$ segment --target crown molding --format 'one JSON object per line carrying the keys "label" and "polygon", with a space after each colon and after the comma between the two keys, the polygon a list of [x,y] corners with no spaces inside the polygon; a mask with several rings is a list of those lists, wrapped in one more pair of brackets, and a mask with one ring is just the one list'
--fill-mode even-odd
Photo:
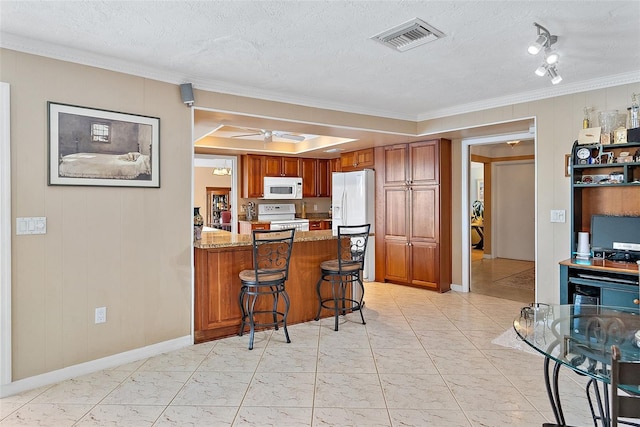
{"label": "crown molding", "polygon": [[564,84],[537,90],[460,105],[453,107],[429,111],[415,115],[401,114],[395,111],[363,107],[347,104],[328,102],[324,100],[307,97],[294,97],[241,85],[236,85],[201,77],[195,77],[147,66],[133,62],[32,39],[0,32],[0,47],[12,50],[132,75],[178,85],[189,81],[196,89],[262,100],[371,116],[410,121],[423,121],[532,101],[597,89],[638,82],[640,81],[640,70],[581,82]]}
{"label": "crown molding", "polygon": [[640,82],[640,70],[632,72],[608,76],[601,78],[593,79],[580,82],[557,85],[538,90],[524,92],[503,97],[499,97],[462,105],[445,109],[436,110],[418,115],[417,121],[421,121],[468,113],[511,105],[528,102],[537,101],[544,99],[594,90],[627,84]]}

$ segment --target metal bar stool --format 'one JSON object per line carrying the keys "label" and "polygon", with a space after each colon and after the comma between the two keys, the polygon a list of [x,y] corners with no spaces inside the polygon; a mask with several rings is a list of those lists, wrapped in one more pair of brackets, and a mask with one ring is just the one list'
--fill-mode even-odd
{"label": "metal bar stool", "polygon": [[[362,271],[364,267],[364,262],[367,243],[370,230],[370,224],[351,226],[338,226],[337,252],[338,258],[321,263],[321,277],[317,283],[317,292],[319,303],[318,311],[315,320],[319,320],[323,308],[333,310],[335,322],[334,330],[338,331],[339,316],[352,312],[359,311],[362,320],[362,324],[366,324],[362,311],[363,306],[364,286],[362,280]],[[325,283],[331,287],[331,298],[322,298],[322,288]]]}
{"label": "metal bar stool", "polygon": [[[285,288],[285,283],[288,278],[288,272],[294,237],[295,228],[279,230],[252,230],[253,258],[253,269],[240,271],[239,276],[241,283],[239,302],[242,313],[242,321],[238,335],[242,336],[247,323],[250,327],[249,350],[253,348],[255,328],[273,327],[277,330],[282,324],[287,343],[291,342],[288,333],[286,323],[290,300]],[[284,308],[280,312],[278,306],[280,295],[284,302]],[[270,309],[265,309],[269,306],[265,298],[272,296],[272,304]]]}

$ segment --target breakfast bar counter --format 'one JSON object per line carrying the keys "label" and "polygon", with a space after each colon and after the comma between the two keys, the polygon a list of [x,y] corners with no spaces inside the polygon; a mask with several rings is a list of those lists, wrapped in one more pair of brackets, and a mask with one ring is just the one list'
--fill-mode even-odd
{"label": "breakfast bar counter", "polygon": [[[238,300],[240,288],[239,272],[243,270],[252,268],[252,246],[251,235],[244,235],[221,231],[202,233],[202,239],[194,242],[195,282],[194,325],[196,343],[238,334],[241,321],[241,313]],[[337,239],[330,230],[322,231],[296,232],[290,264],[289,278],[285,285],[291,301],[287,324],[293,324],[313,320],[317,314],[318,300],[316,292],[316,284],[320,277],[320,262],[337,258]],[[329,310],[323,310],[321,317],[333,316]]]}

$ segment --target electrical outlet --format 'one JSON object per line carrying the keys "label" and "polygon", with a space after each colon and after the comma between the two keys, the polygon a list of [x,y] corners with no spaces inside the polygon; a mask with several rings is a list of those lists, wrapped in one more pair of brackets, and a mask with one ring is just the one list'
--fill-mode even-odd
{"label": "electrical outlet", "polygon": [[317,211],[318,205],[316,204],[313,205],[313,210],[316,211]]}
{"label": "electrical outlet", "polygon": [[106,307],[100,307],[95,309],[95,324],[104,323],[106,323]]}

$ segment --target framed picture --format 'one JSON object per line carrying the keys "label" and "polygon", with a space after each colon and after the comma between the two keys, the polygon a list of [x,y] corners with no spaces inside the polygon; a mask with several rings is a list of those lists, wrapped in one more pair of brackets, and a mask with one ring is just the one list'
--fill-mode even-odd
{"label": "framed picture", "polygon": [[478,179],[476,180],[477,186],[477,200],[482,201],[484,201],[484,179]]}
{"label": "framed picture", "polygon": [[159,118],[56,103],[48,101],[49,149],[49,172],[48,185],[145,187],[160,188],[159,153]]}

